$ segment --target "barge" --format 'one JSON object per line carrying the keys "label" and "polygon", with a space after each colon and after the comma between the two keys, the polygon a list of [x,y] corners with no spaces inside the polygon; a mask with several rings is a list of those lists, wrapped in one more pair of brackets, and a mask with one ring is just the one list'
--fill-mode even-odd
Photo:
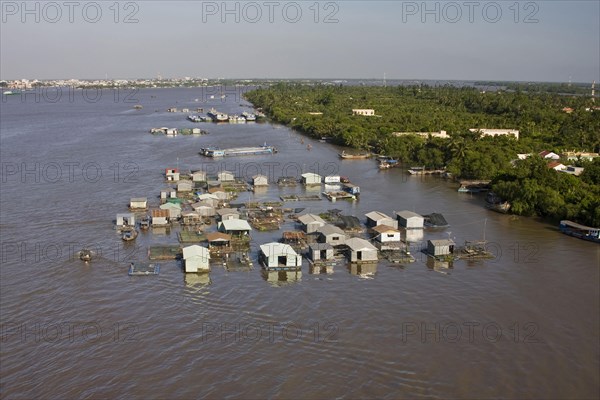
{"label": "barge", "polygon": [[562,220],[559,227],[560,231],[565,234],[581,239],[589,241],[596,243],[600,243],[600,228],[596,228],[590,227],[567,220]]}
{"label": "barge", "polygon": [[213,158],[220,157],[240,156],[251,155],[258,155],[273,154],[279,151],[273,146],[269,146],[265,145],[256,147],[241,147],[235,148],[221,149],[217,147],[212,147],[202,148],[200,152],[204,156]]}

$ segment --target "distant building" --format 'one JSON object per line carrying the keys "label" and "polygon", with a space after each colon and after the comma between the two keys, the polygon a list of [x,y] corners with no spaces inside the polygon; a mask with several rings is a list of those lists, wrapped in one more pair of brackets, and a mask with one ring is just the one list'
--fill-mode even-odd
{"label": "distant building", "polygon": [[579,167],[568,165],[570,166],[565,166],[567,167],[559,172],[562,172],[567,173],[573,175],[578,176],[582,174],[584,170],[584,167]]}
{"label": "distant building", "polygon": [[235,219],[239,219],[240,215],[239,211],[237,209],[231,208],[223,208],[217,210],[217,214],[220,216],[220,220],[222,221]]}
{"label": "distant building", "polygon": [[138,198],[131,198],[130,201],[130,208],[133,209],[142,210],[146,210],[147,208],[147,198],[145,197],[142,197]]}
{"label": "distant building", "polygon": [[519,132],[518,130],[510,129],[484,129],[474,128],[469,130],[474,133],[478,133],[478,132],[483,136],[508,136],[513,135],[518,141],[519,137]]}
{"label": "distant building", "polygon": [[153,226],[155,226],[168,225],[169,211],[170,210],[154,209],[151,212],[151,221]]}
{"label": "distant building", "polygon": [[178,219],[181,215],[181,206],[182,205],[168,202],[158,207],[162,210],[168,210],[169,212],[169,220],[174,220]]}
{"label": "distant building", "polygon": [[235,179],[234,175],[232,172],[226,171],[222,171],[218,173],[217,179],[222,182],[227,182],[236,180]]}
{"label": "distant building", "polygon": [[561,163],[556,161],[553,161],[549,163],[548,162],[547,167],[558,171],[560,171],[566,169],[566,166]]}
{"label": "distant building", "polygon": [[167,181],[179,181],[180,177],[180,173],[178,168],[168,168],[165,170],[165,174]]}
{"label": "distant building", "polygon": [[191,192],[193,188],[193,184],[189,181],[179,181],[177,185],[177,192]]}
{"label": "distant building", "polygon": [[260,245],[259,260],[265,269],[299,269],[302,265],[302,256],[296,253],[296,251],[289,245],[275,242]]}
{"label": "distant building", "polygon": [[557,154],[553,152],[549,151],[543,151],[539,153],[538,153],[540,157],[547,159],[557,160],[561,157]]}
{"label": "distant building", "polygon": [[450,138],[450,137],[445,130],[441,130],[440,132],[393,132],[392,135],[398,137],[409,135],[413,135],[427,138],[429,136],[433,137],[446,139]]}
{"label": "distant building", "polygon": [[582,152],[576,152],[572,151],[574,152],[565,152],[561,155],[564,157],[568,160],[571,161],[576,161],[580,159],[583,160],[592,161],[596,158],[600,156],[598,153]]}
{"label": "distant building", "polygon": [[352,113],[353,115],[368,116],[374,116],[375,114],[375,110],[373,109],[352,109]]}
{"label": "distant building", "polygon": [[204,182],[207,180],[207,176],[206,172],[202,171],[193,171],[191,175],[193,183],[194,182]]}

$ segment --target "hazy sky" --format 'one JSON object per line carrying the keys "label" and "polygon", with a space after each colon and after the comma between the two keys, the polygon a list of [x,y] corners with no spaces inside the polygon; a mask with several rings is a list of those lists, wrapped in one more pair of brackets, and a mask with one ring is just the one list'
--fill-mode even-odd
{"label": "hazy sky", "polygon": [[589,82],[600,81],[600,1],[416,1],[258,1],[254,2],[190,1],[140,1],[122,2],[62,1],[51,2],[1,1],[0,79],[101,78],[169,77],[246,78],[376,78],[423,79],[557,81]]}

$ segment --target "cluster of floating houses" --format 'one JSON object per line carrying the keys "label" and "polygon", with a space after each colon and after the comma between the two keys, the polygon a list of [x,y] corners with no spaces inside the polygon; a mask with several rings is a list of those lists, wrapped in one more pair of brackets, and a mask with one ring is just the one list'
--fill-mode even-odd
{"label": "cluster of floating houses", "polygon": [[265,117],[264,113],[260,113],[255,114],[246,112],[241,113],[241,115],[229,115],[223,112],[218,111],[213,108],[207,112],[205,116],[195,115],[190,115],[187,117],[189,121],[194,122],[221,122],[238,123],[253,122]]}
{"label": "cluster of floating houses", "polygon": [[[254,263],[250,256],[250,242],[253,230],[264,231],[280,230],[284,223],[294,221],[295,229],[283,232],[279,241],[260,244],[256,259],[265,273],[291,272],[296,279],[300,276],[303,260],[307,260],[311,273],[332,273],[335,265],[347,264],[350,272],[360,275],[373,274],[380,259],[384,259],[392,263],[408,263],[415,260],[411,252],[411,244],[422,245],[423,230],[427,228],[443,229],[449,225],[441,214],[420,215],[408,210],[397,212],[391,217],[379,211],[373,211],[366,214],[363,221],[353,216],[342,215],[340,210],[330,210],[321,214],[303,213],[304,209],[285,208],[283,202],[235,204],[238,191],[257,190],[270,184],[266,176],[258,175],[249,182],[235,178],[231,172],[221,171],[214,178],[201,171],[182,173],[176,168],[167,168],[164,175],[168,187],[159,192],[160,204],[152,207],[146,197],[130,198],[129,212],[116,214],[116,228],[125,241],[135,240],[140,231],[162,233],[177,227],[179,244],[173,245],[150,246],[148,253],[150,261],[181,259],[184,273],[208,272],[215,262],[234,269],[244,268],[251,269]],[[459,249],[451,239],[433,240],[427,240],[427,247],[417,249],[433,259],[445,262],[462,258],[483,258],[491,256],[482,246],[468,245]],[[349,185],[344,192],[359,191],[358,186],[343,182],[341,177],[323,177],[313,173],[306,173],[295,183],[307,186],[336,184]],[[158,274],[158,264],[131,264],[130,275]],[[289,185],[291,178],[278,179],[284,185]]]}

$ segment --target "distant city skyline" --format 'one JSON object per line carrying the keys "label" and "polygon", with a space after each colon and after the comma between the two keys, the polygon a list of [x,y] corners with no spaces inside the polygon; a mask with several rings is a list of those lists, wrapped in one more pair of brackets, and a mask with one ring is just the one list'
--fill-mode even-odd
{"label": "distant city skyline", "polygon": [[428,80],[460,80],[578,82],[600,82],[600,1],[469,2],[353,1],[323,2],[264,1],[248,2],[181,1],[93,2],[30,2],[2,1],[1,6],[0,45],[0,79],[111,79],[162,78],[283,79],[381,79]]}

